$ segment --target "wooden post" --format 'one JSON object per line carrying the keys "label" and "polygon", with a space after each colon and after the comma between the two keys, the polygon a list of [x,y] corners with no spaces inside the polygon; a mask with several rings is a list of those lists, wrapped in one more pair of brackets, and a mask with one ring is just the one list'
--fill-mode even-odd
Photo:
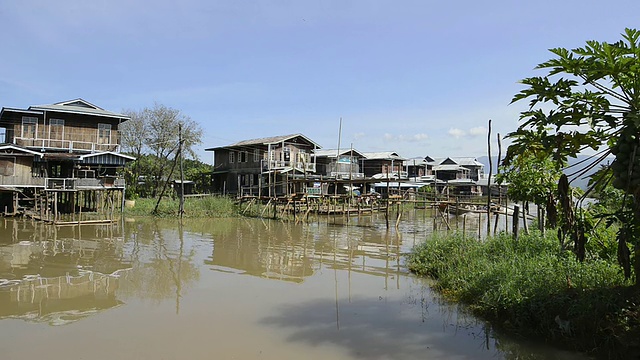
{"label": "wooden post", "polygon": [[180,123],[178,124],[179,134],[179,140],[178,149],[179,157],[180,177],[181,183],[179,197],[180,195],[179,204],[179,216],[182,220],[184,212],[184,182],[183,161],[183,157],[182,148],[183,144],[182,137],[182,124]]}
{"label": "wooden post", "polygon": [[54,222],[57,222],[58,216],[58,194],[56,191],[54,194],[53,192],[54,198]]}
{"label": "wooden post", "polygon": [[462,233],[464,237],[466,233],[466,214],[463,214],[462,225]]}
{"label": "wooden post", "polygon": [[513,218],[513,231],[512,229],[514,239],[516,239],[518,238],[519,228],[519,207],[518,205],[514,205]]}
{"label": "wooden post", "polygon": [[488,137],[487,141],[488,147],[489,171],[487,182],[488,195],[487,200],[487,237],[490,237],[491,225],[490,217],[491,211],[491,179],[493,167],[493,164],[491,156],[491,124],[493,120],[489,119],[488,124]]}
{"label": "wooden post", "polygon": [[387,193],[387,197],[385,213],[386,228],[388,229],[389,227],[389,209],[390,201],[389,203],[390,198],[389,187],[389,180],[390,182],[389,175],[389,170],[388,165],[386,169],[387,184],[386,189]]}
{"label": "wooden post", "polygon": [[276,219],[277,217],[277,200],[274,196],[273,207],[273,219]]}

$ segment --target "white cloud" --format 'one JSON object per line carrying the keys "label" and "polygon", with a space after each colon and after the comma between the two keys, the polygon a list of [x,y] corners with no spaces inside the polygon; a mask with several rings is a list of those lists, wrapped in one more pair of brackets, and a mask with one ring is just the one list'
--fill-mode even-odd
{"label": "white cloud", "polygon": [[414,142],[415,141],[420,141],[428,139],[428,135],[423,133],[418,133],[420,134],[414,134],[412,137]]}
{"label": "white cloud", "polygon": [[449,135],[457,139],[462,137],[466,135],[466,134],[463,130],[456,128],[450,128],[448,132]]}
{"label": "white cloud", "polygon": [[483,126],[477,126],[479,127],[474,127],[468,130],[470,131],[468,132],[470,136],[482,136],[487,135],[487,133],[488,129]]}
{"label": "white cloud", "polygon": [[391,134],[387,133],[386,132],[383,136],[384,140],[387,141],[393,141],[397,140],[397,137]]}
{"label": "white cloud", "polygon": [[365,133],[363,132],[358,132],[353,135],[353,139],[356,140],[357,140],[361,139],[365,137]]}
{"label": "white cloud", "polygon": [[384,141],[387,142],[422,142],[427,139],[428,139],[428,135],[423,133],[421,133],[410,135],[395,135],[387,133],[385,133],[383,137]]}

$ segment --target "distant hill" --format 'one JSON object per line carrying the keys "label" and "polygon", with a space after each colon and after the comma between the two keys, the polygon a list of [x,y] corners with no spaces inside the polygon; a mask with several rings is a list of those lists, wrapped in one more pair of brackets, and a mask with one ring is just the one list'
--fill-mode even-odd
{"label": "distant hill", "polygon": [[[582,168],[592,163],[588,160],[591,156],[581,155],[576,158],[569,158],[569,168],[564,172],[568,175],[578,172]],[[587,189],[588,182],[589,180],[589,176],[599,169],[597,168],[592,169],[580,178],[576,179],[572,181],[572,185],[583,189]],[[489,173],[489,160],[488,156],[477,157],[477,161],[485,165],[485,173]],[[497,156],[492,157],[493,166],[492,173],[495,174],[497,173]],[[604,161],[604,163],[613,161],[613,157]]]}

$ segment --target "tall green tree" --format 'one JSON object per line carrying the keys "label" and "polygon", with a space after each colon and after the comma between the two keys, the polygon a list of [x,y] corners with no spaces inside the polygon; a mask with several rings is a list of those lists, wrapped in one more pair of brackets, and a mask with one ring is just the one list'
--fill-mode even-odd
{"label": "tall green tree", "polygon": [[[504,162],[500,172],[497,176],[498,183],[508,183],[508,193],[509,199],[526,204],[531,203],[535,204],[539,209],[546,209],[550,199],[554,200],[558,181],[562,173],[553,160],[549,157],[544,158],[536,156],[533,152],[526,151],[519,154],[513,155],[508,162]],[[551,221],[552,226],[556,221]]]}
{"label": "tall green tree", "polygon": [[636,282],[640,284],[640,148],[640,33],[637,29],[625,29],[621,40],[613,43],[594,41],[587,41],[585,46],[573,49],[557,48],[549,50],[554,54],[553,58],[538,65],[536,69],[547,70],[547,76],[526,78],[521,82],[527,87],[515,96],[511,102],[529,99],[529,109],[521,113],[521,126],[508,136],[514,140],[507,153],[507,160],[528,149],[541,157],[550,156],[561,164],[569,157],[574,157],[585,149],[604,150],[591,166],[613,153],[615,160],[611,165],[612,177],[600,181],[610,181],[632,199],[632,207],[620,211],[628,211],[631,220],[618,233],[618,257],[626,275],[630,276],[631,256],[628,243],[634,246]]}
{"label": "tall green tree", "polygon": [[188,159],[198,159],[193,147],[201,142],[202,130],[199,124],[177,110],[158,103],[151,107],[147,107],[140,110],[131,110],[125,111],[132,119],[123,123],[121,129],[122,143],[124,151],[128,152],[140,159],[127,168],[131,186],[137,186],[137,180],[140,175],[145,175],[145,183],[144,188],[135,189],[139,192],[149,190],[148,196],[156,197],[165,184],[173,179],[172,169],[176,169],[173,165],[179,154],[179,128],[182,128],[182,155]]}

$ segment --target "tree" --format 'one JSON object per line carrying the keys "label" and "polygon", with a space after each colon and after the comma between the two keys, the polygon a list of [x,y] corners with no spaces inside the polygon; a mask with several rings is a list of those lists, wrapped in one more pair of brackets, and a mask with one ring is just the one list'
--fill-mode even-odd
{"label": "tree", "polygon": [[142,190],[137,187],[138,177],[144,173],[145,179],[145,187],[151,191],[150,196],[154,197],[158,196],[158,190],[172,180],[172,166],[177,158],[179,149],[178,136],[180,125],[182,129],[182,153],[188,157],[197,159],[193,147],[201,142],[202,130],[199,124],[177,110],[155,102],[153,107],[143,109],[138,111],[131,110],[125,111],[132,119],[124,123],[121,129],[123,149],[141,160],[133,163],[128,169],[128,180],[138,191]]}
{"label": "tree", "polygon": [[147,127],[148,121],[145,117],[144,111],[126,110],[122,112],[131,118],[120,125],[121,143],[123,151],[135,157],[136,161],[132,162],[125,170],[125,179],[128,185],[127,190],[127,198],[136,198],[141,192],[138,186],[139,178],[142,173],[142,169],[149,168],[144,166],[145,162],[143,158],[145,154],[145,137],[147,133]]}
{"label": "tree", "polygon": [[[546,208],[550,199],[555,198],[556,185],[562,173],[550,157],[543,158],[537,157],[532,152],[526,151],[520,154],[514,155],[502,166],[501,171],[497,176],[498,183],[508,183],[508,194],[510,199],[517,202],[523,202],[526,210],[526,203],[533,203],[540,209]],[[551,225],[555,223],[552,218]]]}
{"label": "tree", "polygon": [[621,202],[622,211],[629,211],[631,218],[618,234],[618,257],[626,275],[630,277],[630,253],[627,243],[635,244],[635,262],[636,284],[640,283],[640,152],[638,148],[640,142],[640,31],[626,28],[621,40],[614,43],[587,41],[585,46],[574,49],[556,48],[550,50],[556,57],[538,65],[537,69],[548,70],[547,76],[526,78],[521,82],[527,87],[513,97],[513,102],[529,99],[529,109],[522,112],[520,118],[523,122],[516,131],[508,135],[514,140],[507,153],[507,161],[527,149],[542,158],[550,156],[560,164],[588,148],[599,152],[589,167],[596,166],[611,153],[616,159],[611,165],[612,175],[600,181],[610,181],[632,199],[632,209],[624,209],[626,201]]}

